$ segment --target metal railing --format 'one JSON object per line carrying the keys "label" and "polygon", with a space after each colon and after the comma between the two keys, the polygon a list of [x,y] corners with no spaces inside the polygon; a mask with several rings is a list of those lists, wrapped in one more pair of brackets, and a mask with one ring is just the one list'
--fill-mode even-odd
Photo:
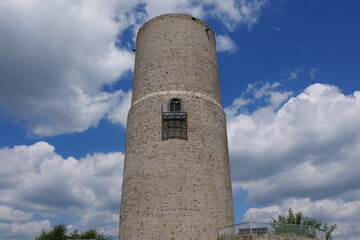
{"label": "metal railing", "polygon": [[271,223],[253,222],[244,222],[239,224],[218,228],[218,239],[222,240],[239,236],[248,235],[268,235],[291,236],[298,236],[319,239],[325,240],[325,232],[319,229],[306,225],[283,224]]}

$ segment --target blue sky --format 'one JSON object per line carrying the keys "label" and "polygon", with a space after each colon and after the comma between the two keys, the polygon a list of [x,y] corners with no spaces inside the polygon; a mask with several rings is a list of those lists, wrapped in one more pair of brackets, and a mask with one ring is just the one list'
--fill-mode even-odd
{"label": "blue sky", "polygon": [[288,207],[330,223],[338,223],[338,228],[334,233],[335,239],[357,239],[360,234],[360,100],[360,43],[359,16],[360,1],[228,0],[181,1],[137,0],[133,1],[95,0],[85,1],[1,0],[0,8],[0,239],[32,239],[43,230],[63,221],[69,224],[69,229],[85,229],[96,227],[111,235],[117,235],[127,111],[130,105],[133,64],[136,32],[142,24],[151,18],[164,13],[178,12],[189,13],[207,22],[216,33],[219,68],[223,105],[227,115],[228,135],[236,222],[247,221],[267,221],[279,214],[286,214]]}

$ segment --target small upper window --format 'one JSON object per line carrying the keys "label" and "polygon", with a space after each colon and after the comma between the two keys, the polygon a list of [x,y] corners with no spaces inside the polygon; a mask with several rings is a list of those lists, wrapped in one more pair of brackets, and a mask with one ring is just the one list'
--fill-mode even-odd
{"label": "small upper window", "polygon": [[169,108],[170,112],[180,112],[181,110],[181,101],[178,99],[173,99],[168,103],[170,104]]}

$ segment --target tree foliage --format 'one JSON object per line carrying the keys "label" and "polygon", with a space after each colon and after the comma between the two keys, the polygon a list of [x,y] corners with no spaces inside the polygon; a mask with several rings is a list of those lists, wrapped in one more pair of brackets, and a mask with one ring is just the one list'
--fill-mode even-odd
{"label": "tree foliage", "polygon": [[67,234],[67,229],[65,224],[61,224],[53,226],[53,228],[47,231],[43,230],[40,236],[36,237],[35,240],[58,240],[79,239],[87,239],[106,240],[112,240],[111,236],[106,236],[98,230],[94,228],[84,231],[79,232],[79,230],[75,230]]}
{"label": "tree foliage", "polygon": [[288,211],[288,215],[278,215],[277,219],[272,218],[271,223],[287,224],[306,225],[319,229],[325,232],[326,240],[331,240],[332,238],[331,233],[337,228],[336,224],[329,225],[327,222],[323,223],[320,221],[315,219],[315,218],[304,216],[302,212],[301,211],[294,213],[291,207]]}

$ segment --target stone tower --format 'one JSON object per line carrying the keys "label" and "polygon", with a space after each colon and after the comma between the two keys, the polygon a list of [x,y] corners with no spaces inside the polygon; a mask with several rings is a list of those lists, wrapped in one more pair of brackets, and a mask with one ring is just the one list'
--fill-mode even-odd
{"label": "stone tower", "polygon": [[233,224],[233,210],[225,115],[221,105],[221,101],[214,34],[207,24],[189,15],[181,14],[165,14],[152,19],[141,27],[137,36],[132,102],[128,120],[120,218],[120,240],[217,240],[217,227]]}

